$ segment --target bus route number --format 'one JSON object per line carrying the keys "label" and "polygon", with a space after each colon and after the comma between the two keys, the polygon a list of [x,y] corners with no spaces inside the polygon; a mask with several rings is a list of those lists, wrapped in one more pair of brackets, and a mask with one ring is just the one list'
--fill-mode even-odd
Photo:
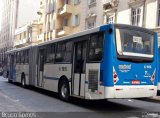
{"label": "bus route number", "polygon": [[146,65],[145,64],[144,69],[151,69],[153,67],[150,65]]}

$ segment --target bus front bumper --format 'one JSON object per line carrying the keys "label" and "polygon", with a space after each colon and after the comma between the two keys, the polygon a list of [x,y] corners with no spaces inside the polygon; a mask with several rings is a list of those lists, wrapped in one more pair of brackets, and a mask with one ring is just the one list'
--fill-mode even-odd
{"label": "bus front bumper", "polygon": [[148,97],[152,97],[157,95],[157,86],[150,85],[146,85],[142,86],[144,85],[136,86],[131,85],[129,86],[119,86],[109,87],[105,87],[105,98],[139,98]]}

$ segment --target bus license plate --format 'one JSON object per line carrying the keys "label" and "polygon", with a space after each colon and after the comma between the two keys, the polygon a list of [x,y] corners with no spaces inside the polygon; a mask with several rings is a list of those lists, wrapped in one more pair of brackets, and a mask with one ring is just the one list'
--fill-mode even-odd
{"label": "bus license plate", "polygon": [[138,80],[132,80],[132,84],[140,84],[140,81]]}

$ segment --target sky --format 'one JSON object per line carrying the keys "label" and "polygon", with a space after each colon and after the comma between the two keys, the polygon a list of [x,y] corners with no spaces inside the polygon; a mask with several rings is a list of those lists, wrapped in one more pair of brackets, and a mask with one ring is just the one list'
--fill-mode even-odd
{"label": "sky", "polygon": [[[18,14],[21,16],[22,16],[24,17],[19,17],[18,22],[18,27],[22,26],[27,23],[33,20],[38,19],[37,10],[38,12],[39,6],[39,0],[26,0],[24,3],[24,0],[20,0],[21,3],[19,7],[20,9],[24,9],[22,10],[20,10]],[[0,31],[1,29],[2,14],[2,9],[3,1],[5,0],[0,0]],[[26,15],[23,14],[26,13]]]}

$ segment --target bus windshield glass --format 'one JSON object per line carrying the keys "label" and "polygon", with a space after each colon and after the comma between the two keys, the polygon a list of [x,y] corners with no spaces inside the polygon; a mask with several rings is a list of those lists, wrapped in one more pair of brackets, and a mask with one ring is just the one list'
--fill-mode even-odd
{"label": "bus windshield glass", "polygon": [[140,31],[136,30],[137,31],[130,29],[123,29],[117,28],[116,31],[116,36],[117,50],[118,54],[122,57],[126,56],[129,57],[136,57],[153,58],[154,52],[154,35],[143,31],[144,32]]}

